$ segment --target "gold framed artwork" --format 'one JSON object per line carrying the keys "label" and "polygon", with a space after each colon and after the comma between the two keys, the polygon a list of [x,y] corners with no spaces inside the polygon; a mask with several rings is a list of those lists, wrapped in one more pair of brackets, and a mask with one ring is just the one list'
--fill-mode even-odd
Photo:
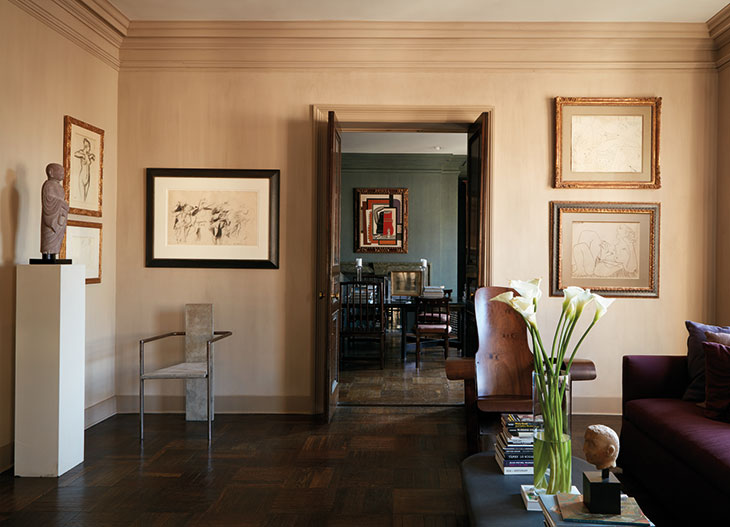
{"label": "gold framed artwork", "polygon": [[607,98],[555,97],[555,188],[634,188],[655,189],[660,187],[659,150],[661,97],[637,98]]}
{"label": "gold framed artwork", "polygon": [[563,289],[569,286],[583,287],[606,296],[659,297],[659,241],[660,203],[560,202],[550,202],[550,221],[551,259],[550,276],[552,297],[561,295]]}
{"label": "gold framed artwork", "polygon": [[354,253],[408,253],[408,188],[355,188]]}
{"label": "gold framed artwork", "polygon": [[148,168],[146,172],[147,182],[146,227],[146,267],[233,268],[279,269],[279,170]]}
{"label": "gold framed artwork", "polygon": [[84,264],[86,268],[86,284],[96,284],[101,283],[102,263],[102,224],[68,219],[66,233],[61,250],[61,258],[70,258],[76,264]]}
{"label": "gold framed artwork", "polygon": [[422,271],[418,270],[419,271],[390,271],[391,287],[391,296],[418,296],[421,294],[423,286],[423,276]]}
{"label": "gold framed artwork", "polygon": [[69,213],[97,217],[101,217],[102,212],[104,134],[103,130],[67,115],[64,118],[64,187],[66,199],[69,204]]}

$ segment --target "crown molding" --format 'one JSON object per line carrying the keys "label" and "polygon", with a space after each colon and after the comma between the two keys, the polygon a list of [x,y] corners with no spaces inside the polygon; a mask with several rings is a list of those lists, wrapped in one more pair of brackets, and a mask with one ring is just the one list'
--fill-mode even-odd
{"label": "crown molding", "polygon": [[129,25],[129,20],[107,0],[9,0],[14,4],[59,33],[114,68],[118,70],[120,66],[119,50]]}
{"label": "crown molding", "polygon": [[165,22],[131,21],[120,51],[122,70],[197,69],[369,69],[406,71],[484,69],[715,69],[714,45],[706,24],[635,23],[542,23],[370,22]]}
{"label": "crown molding", "polygon": [[717,65],[718,69],[723,69],[730,64],[730,3],[707,21],[708,32],[715,44]]}

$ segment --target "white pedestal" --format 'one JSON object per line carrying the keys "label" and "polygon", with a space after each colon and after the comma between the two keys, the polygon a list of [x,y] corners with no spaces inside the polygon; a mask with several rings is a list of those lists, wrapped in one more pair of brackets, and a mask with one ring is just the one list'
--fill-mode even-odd
{"label": "white pedestal", "polygon": [[85,265],[18,265],[17,270],[15,412],[15,457],[14,470],[16,476],[59,476],[83,461],[84,452],[85,344]]}

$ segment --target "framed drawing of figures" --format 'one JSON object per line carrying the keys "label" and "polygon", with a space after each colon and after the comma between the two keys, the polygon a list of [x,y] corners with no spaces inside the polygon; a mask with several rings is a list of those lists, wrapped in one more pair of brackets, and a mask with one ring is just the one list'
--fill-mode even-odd
{"label": "framed drawing of figures", "polygon": [[86,268],[86,284],[96,284],[101,283],[102,263],[102,224],[75,220],[68,220],[66,234],[61,251],[61,258],[71,258],[74,264],[84,264]]}
{"label": "framed drawing of figures", "polygon": [[422,271],[390,271],[391,287],[391,296],[417,296],[421,295],[423,288],[423,276]]}
{"label": "framed drawing of figures", "polygon": [[147,172],[146,235],[146,267],[249,268],[277,269],[279,265],[279,174],[277,170],[191,169],[148,168]]}
{"label": "framed drawing of figures", "polygon": [[579,286],[608,296],[659,297],[659,238],[660,204],[654,203],[551,202],[551,295],[558,296],[567,286]]}
{"label": "framed drawing of figures", "polygon": [[408,188],[355,188],[354,250],[358,253],[408,253]]}
{"label": "framed drawing of figures", "polygon": [[555,102],[555,173],[554,187],[560,188],[660,188],[659,151],[659,139],[661,104],[661,97],[641,98],[578,98],[556,97]]}
{"label": "framed drawing of figures", "polygon": [[104,131],[96,127],[67,115],[64,119],[64,187],[70,213],[90,216],[101,217],[102,213],[103,157],[104,149]]}

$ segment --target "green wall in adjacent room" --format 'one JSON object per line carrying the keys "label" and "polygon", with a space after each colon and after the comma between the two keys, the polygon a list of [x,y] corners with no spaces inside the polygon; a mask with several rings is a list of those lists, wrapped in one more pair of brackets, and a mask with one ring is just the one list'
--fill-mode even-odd
{"label": "green wall in adjacent room", "polygon": [[[344,153],[342,157],[341,210],[341,261],[351,263],[358,257],[363,258],[363,262],[417,262],[422,258],[427,258],[431,265],[431,285],[442,285],[454,291],[453,297],[457,297],[457,225],[458,177],[465,169],[466,156],[446,154],[366,154]],[[354,253],[354,188],[391,187],[403,187],[409,190],[408,253]]]}

